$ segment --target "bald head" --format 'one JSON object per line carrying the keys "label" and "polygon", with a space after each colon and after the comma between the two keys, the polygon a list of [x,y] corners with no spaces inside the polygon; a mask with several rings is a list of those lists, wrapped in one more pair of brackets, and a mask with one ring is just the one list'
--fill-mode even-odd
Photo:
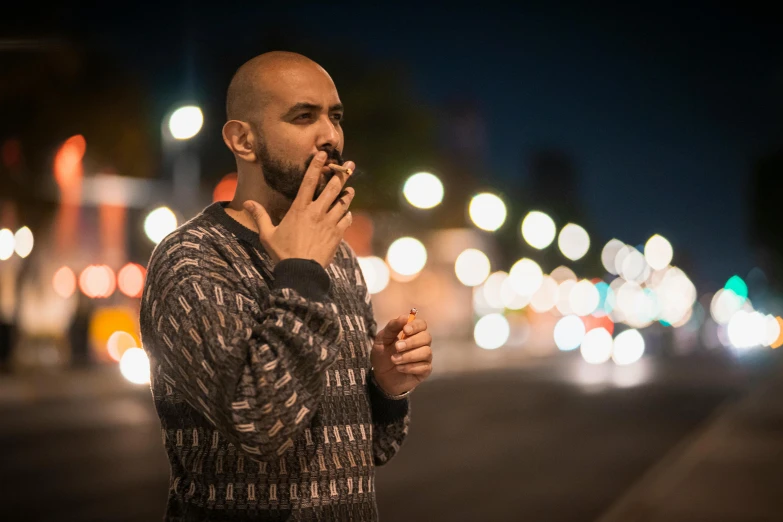
{"label": "bald head", "polygon": [[251,121],[254,115],[258,115],[273,95],[273,87],[281,77],[293,70],[300,69],[320,70],[323,74],[327,74],[325,70],[312,60],[300,54],[286,51],[273,51],[256,56],[242,65],[235,73],[230,83],[227,94],[226,109],[228,120]]}

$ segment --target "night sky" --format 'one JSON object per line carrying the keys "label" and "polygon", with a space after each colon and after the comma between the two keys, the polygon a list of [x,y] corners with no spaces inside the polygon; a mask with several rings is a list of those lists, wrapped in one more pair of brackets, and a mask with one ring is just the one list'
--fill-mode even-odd
{"label": "night sky", "polygon": [[753,266],[753,253],[749,250],[747,186],[753,160],[783,140],[783,45],[769,15],[756,16],[727,10],[627,11],[556,7],[528,11],[385,8],[375,7],[356,8],[337,5],[258,7],[238,3],[229,9],[159,8],[154,11],[94,11],[62,9],[37,22],[46,28],[64,24],[143,77],[160,100],[195,87],[209,72],[200,67],[200,53],[223,53],[234,68],[253,53],[254,36],[271,26],[339,50],[350,47],[368,60],[395,60],[409,67],[417,96],[436,107],[455,97],[478,99],[487,127],[487,156],[495,187],[523,186],[527,171],[527,153],[539,146],[556,146],[574,159],[592,236],[602,240],[614,237],[638,245],[655,232],[670,238],[676,253],[686,247],[701,276],[717,286],[734,273],[745,275]]}

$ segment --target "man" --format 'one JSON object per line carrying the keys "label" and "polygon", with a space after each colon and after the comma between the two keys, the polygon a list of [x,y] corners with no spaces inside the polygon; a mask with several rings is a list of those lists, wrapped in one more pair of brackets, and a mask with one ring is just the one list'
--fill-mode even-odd
{"label": "man", "polygon": [[[347,210],[354,195],[352,187],[343,190],[348,174],[332,174],[326,163],[340,162],[345,139],[341,125],[343,109],[331,77],[319,66],[302,55],[276,51],[256,57],[240,67],[229,85],[223,138],[237,161],[238,185],[233,201],[213,204],[161,242],[151,256],[140,316],[143,345],[150,357],[153,394],[172,471],[166,521],[271,520],[377,520],[373,469],[395,456],[407,433],[409,421],[408,393],[431,374],[431,337],[424,319],[407,323],[407,314],[392,320],[377,334],[368,291],[353,250],[341,239],[352,218]],[[395,342],[404,327],[406,340]],[[353,161],[342,165],[354,170]]]}

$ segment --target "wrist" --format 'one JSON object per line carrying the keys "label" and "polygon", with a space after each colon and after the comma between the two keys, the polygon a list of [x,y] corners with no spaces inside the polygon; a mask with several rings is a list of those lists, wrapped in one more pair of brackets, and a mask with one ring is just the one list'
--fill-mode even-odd
{"label": "wrist", "polygon": [[412,389],[399,394],[394,394],[390,393],[383,388],[376,378],[373,370],[371,368],[370,376],[371,382],[377,389],[381,395],[387,399],[392,400],[401,400],[405,398],[413,391]]}

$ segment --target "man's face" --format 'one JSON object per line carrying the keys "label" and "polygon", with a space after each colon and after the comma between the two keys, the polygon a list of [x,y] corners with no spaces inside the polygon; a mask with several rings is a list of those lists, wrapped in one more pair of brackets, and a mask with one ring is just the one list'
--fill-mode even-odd
{"label": "man's face", "polygon": [[[253,125],[257,139],[256,154],[266,182],[270,187],[292,201],[296,198],[305,173],[316,153],[322,149],[329,154],[327,162],[343,163],[341,155],[344,143],[344,137],[341,122],[343,115],[343,108],[333,82],[323,71],[315,67],[290,69],[279,76],[280,81],[275,82],[259,123]],[[330,169],[324,168],[314,198],[319,196],[333,175]]]}

